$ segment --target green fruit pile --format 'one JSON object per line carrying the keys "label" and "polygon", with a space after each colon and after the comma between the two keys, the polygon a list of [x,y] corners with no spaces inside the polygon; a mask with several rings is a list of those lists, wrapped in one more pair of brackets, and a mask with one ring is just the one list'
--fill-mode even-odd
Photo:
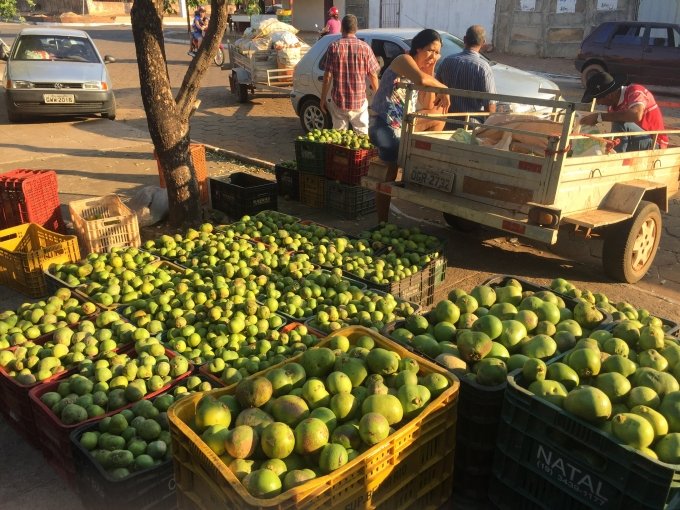
{"label": "green fruit pile", "polygon": [[44,392],[39,399],[66,425],[72,425],[102,415],[143,399],[147,394],[161,389],[175,379],[185,374],[191,368],[187,359],[181,356],[168,357],[163,346],[157,343],[147,343],[143,348],[136,346],[137,354],[134,358],[122,353],[116,354],[108,353],[96,360],[84,360],[79,367],[79,372],[58,383],[56,391]]}
{"label": "green fruit pile", "polygon": [[415,358],[401,358],[397,353],[375,345],[373,337],[360,335],[351,343],[346,336],[334,336],[330,341],[331,349],[326,347],[310,349],[304,352],[299,360],[269,371],[266,376],[243,379],[232,393],[223,394],[217,398],[209,394],[199,401],[191,425],[204,442],[234,474],[253,497],[270,498],[313,479],[335,471],[380,442],[421,413],[427,405],[449,387],[449,379],[438,373],[423,374]]}
{"label": "green fruit pile", "polygon": [[578,289],[568,281],[558,277],[551,282],[550,287],[554,291],[573,298],[583,299],[610,313],[614,321],[621,321],[626,319],[639,321],[644,325],[649,325],[660,326],[667,330],[668,326],[659,318],[654,316],[646,309],[638,308],[631,304],[624,301],[617,303],[610,302],[609,298],[605,294],[599,293],[594,293],[586,289]]}
{"label": "green fruit pile", "polygon": [[362,291],[356,283],[342,277],[342,272],[337,269],[333,272],[322,270],[315,270],[300,279],[284,276],[285,277],[272,276],[263,293],[258,296],[259,301],[266,304],[269,308],[297,319],[310,318],[322,304],[334,305],[340,299],[337,295],[342,294],[346,296],[346,302],[352,299],[357,299],[362,295]]}
{"label": "green fruit pile", "polygon": [[196,269],[201,268],[213,268],[219,265],[229,265],[231,269],[224,268],[226,276],[230,277],[235,274],[245,278],[251,271],[244,272],[245,269],[256,267],[261,264],[271,268],[285,265],[289,258],[286,254],[286,250],[281,250],[276,246],[267,246],[263,243],[252,242],[245,238],[235,237],[234,231],[230,229],[220,229],[213,232],[199,232],[192,229],[183,235],[177,234],[173,236],[164,235],[154,241],[147,241],[144,246],[150,252],[166,258],[183,266]]}
{"label": "green fruit pile", "polygon": [[75,324],[97,311],[96,306],[90,302],[81,303],[74,297],[69,289],[61,288],[51,298],[34,303],[24,303],[15,311],[6,311],[0,314],[0,350],[26,343],[58,329],[66,326]]}
{"label": "green fruit pile", "polygon": [[477,286],[468,293],[461,289],[453,289],[446,300],[439,302],[428,316],[413,315],[406,318],[403,324],[392,332],[390,336],[397,341],[408,345],[452,370],[470,370],[466,377],[483,385],[494,386],[505,382],[508,371],[521,367],[530,359],[546,360],[575,346],[579,339],[585,336],[605,319],[603,313],[586,301],[578,301],[572,310],[565,305],[564,300],[550,291],[523,291],[521,284],[516,280],[508,280],[504,286],[493,287],[486,285]]}
{"label": "green fruit pile", "polygon": [[561,360],[523,370],[523,382],[533,394],[600,428],[619,442],[634,448],[652,458],[671,464],[680,464],[680,345],[677,339],[666,336],[659,325],[646,325],[634,320],[623,320],[612,331],[598,330],[591,332],[589,338],[582,338]]}
{"label": "green fruit pile", "polygon": [[80,436],[79,443],[90,455],[93,461],[101,466],[113,480],[120,481],[135,473],[155,467],[171,459],[171,439],[166,411],[175,400],[172,394],[163,394],[152,401],[144,400],[136,402],[132,407],[112,416],[103,418],[95,427],[91,427]]}
{"label": "green fruit pile", "polygon": [[388,247],[399,256],[413,253],[422,255],[429,254],[436,257],[442,246],[442,241],[437,237],[422,233],[418,227],[406,228],[399,228],[397,225],[384,222],[381,222],[378,228],[368,231],[364,231],[359,234],[359,237],[370,241],[374,249],[379,249],[383,247]]}
{"label": "green fruit pile", "polygon": [[121,320],[116,312],[109,312],[109,315],[97,317],[96,323],[86,320],[79,323],[76,329],[61,327],[53,331],[50,338],[41,345],[27,343],[13,350],[0,351],[0,365],[8,376],[14,378],[19,384],[30,385],[46,380],[79,364],[87,359],[111,352],[132,340],[127,333],[135,327]]}
{"label": "green fruit pile", "polygon": [[[209,381],[204,379],[197,375],[192,375],[185,379],[184,379],[170,389],[167,393],[173,396],[175,400],[191,395],[198,392],[205,392],[214,389],[214,384]],[[160,396],[155,398],[157,399],[163,397]]]}
{"label": "green fruit pile", "polygon": [[94,282],[106,283],[111,275],[121,275],[125,270],[138,271],[156,258],[153,255],[137,248],[131,247],[124,248],[115,247],[106,253],[90,253],[82,260],[76,263],[60,264],[53,264],[49,266],[49,273],[63,281],[69,286],[73,287]]}
{"label": "green fruit pile", "polygon": [[380,330],[387,324],[413,315],[415,311],[411,303],[397,299],[390,294],[386,294],[368,289],[355,296],[349,296],[345,293],[336,295],[337,303],[329,306],[323,306],[309,323],[310,327],[322,332],[331,333],[349,325],[359,325]]}
{"label": "green fruit pile", "polygon": [[356,133],[355,131],[351,130],[321,129],[315,129],[310,131],[305,135],[299,136],[297,140],[321,143],[328,143],[338,145],[352,149],[369,149],[373,148],[368,135]]}
{"label": "green fruit pile", "polygon": [[307,327],[302,324],[289,331],[270,331],[268,337],[251,343],[243,343],[239,345],[237,350],[222,350],[220,355],[206,365],[206,371],[219,378],[227,385],[234,384],[246,377],[266,369],[300,353],[317,344],[320,340],[318,336],[309,333]]}

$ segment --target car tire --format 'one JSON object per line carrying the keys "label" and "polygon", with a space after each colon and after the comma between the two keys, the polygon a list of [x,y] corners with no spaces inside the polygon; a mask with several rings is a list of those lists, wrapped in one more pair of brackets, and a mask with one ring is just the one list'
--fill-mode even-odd
{"label": "car tire", "polygon": [[307,132],[317,129],[330,128],[332,127],[332,121],[329,115],[323,113],[320,108],[320,101],[316,98],[306,98],[300,106],[300,119],[303,129]]}
{"label": "car tire", "polygon": [[584,88],[586,87],[588,78],[593,74],[599,72],[605,72],[608,70],[602,65],[593,63],[591,64],[586,64],[582,70],[581,77],[581,82]]}
{"label": "car tire", "polygon": [[11,123],[17,122],[21,120],[21,118],[15,111],[15,110],[8,105],[7,108],[7,113],[8,121]]}
{"label": "car tire", "polygon": [[655,203],[642,200],[632,218],[628,220],[612,226],[606,232],[603,245],[602,260],[604,272],[612,279],[623,282],[634,283],[638,281],[647,273],[653,262],[658,248],[662,230],[662,220],[659,208]]}
{"label": "car tire", "polygon": [[109,120],[115,120],[116,116],[116,107],[114,104],[110,109],[103,113],[102,112],[102,117]]}

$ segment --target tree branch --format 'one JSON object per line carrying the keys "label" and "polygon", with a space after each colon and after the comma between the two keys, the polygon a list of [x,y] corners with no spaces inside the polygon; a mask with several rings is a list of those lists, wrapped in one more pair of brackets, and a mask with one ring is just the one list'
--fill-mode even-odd
{"label": "tree branch", "polygon": [[197,54],[190,64],[175,100],[180,118],[187,123],[190,116],[200,88],[200,83],[212,60],[216,54],[227,26],[227,17],[226,0],[211,0],[211,17],[207,30]]}

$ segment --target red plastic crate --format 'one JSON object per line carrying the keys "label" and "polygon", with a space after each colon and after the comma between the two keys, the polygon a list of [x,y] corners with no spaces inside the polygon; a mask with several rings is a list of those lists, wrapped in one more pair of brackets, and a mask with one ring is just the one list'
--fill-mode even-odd
{"label": "red plastic crate", "polygon": [[[113,415],[132,407],[133,403],[108,412],[101,416],[90,418],[76,424],[66,425],[40,400],[41,396],[50,391],[55,391],[61,380],[42,385],[35,388],[29,393],[37,435],[40,443],[40,448],[48,462],[63,479],[72,486],[75,486],[76,467],[70,441],[70,435],[75,429]],[[189,369],[182,375],[158,390],[144,396],[145,400],[150,399],[166,391],[178,382],[190,376],[194,370],[194,365],[189,362]],[[167,348],[165,352],[169,359],[178,356]]]}
{"label": "red plastic crate", "polygon": [[377,149],[352,149],[338,145],[328,144],[326,150],[325,174],[328,179],[338,181],[345,184],[356,185],[360,185],[361,181],[361,177],[367,175],[370,162],[378,154]]}
{"label": "red plastic crate", "polygon": [[65,233],[65,227],[60,206],[56,172],[49,170],[16,169],[7,173],[0,175],[0,228],[6,228],[26,223],[34,223],[52,231]]}
{"label": "red plastic crate", "polygon": [[47,384],[56,381],[56,385],[63,378],[69,374],[73,373],[74,369],[63,371],[51,377],[44,382],[27,385],[21,384],[7,374],[3,367],[0,367],[0,400],[6,412],[4,414],[8,423],[30,444],[40,450],[40,443],[36,426],[34,421],[33,408],[29,395],[30,391],[38,386]]}

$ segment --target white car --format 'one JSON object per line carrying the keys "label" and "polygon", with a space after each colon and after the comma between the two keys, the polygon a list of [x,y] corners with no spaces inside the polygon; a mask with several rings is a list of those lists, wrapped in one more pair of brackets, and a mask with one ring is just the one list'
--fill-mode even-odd
{"label": "white car", "polygon": [[49,116],[99,114],[108,119],[116,119],[116,106],[112,83],[105,65],[116,61],[109,55],[102,58],[89,35],[84,31],[50,27],[33,27],[23,29],[16,38],[10,51],[0,56],[6,62],[3,80],[6,94],[7,113],[10,122],[33,116]]}
{"label": "white car", "polygon": [[[302,126],[306,131],[331,126],[331,120],[321,112],[319,105],[324,71],[322,67],[322,62],[329,44],[338,39],[340,35],[329,35],[321,38],[306,54],[295,67],[291,97],[293,107],[300,118]],[[502,64],[490,60],[498,94],[545,99],[554,99],[559,87],[553,82],[543,77]],[[382,67],[380,72],[387,67],[397,55],[408,52],[412,39],[421,29],[391,28],[359,30],[356,36],[370,45]],[[440,31],[443,43],[442,47],[441,58],[461,52],[464,47],[463,41],[446,32]],[[523,105],[513,105],[512,111],[521,111]],[[538,92],[542,89],[555,92]]]}

